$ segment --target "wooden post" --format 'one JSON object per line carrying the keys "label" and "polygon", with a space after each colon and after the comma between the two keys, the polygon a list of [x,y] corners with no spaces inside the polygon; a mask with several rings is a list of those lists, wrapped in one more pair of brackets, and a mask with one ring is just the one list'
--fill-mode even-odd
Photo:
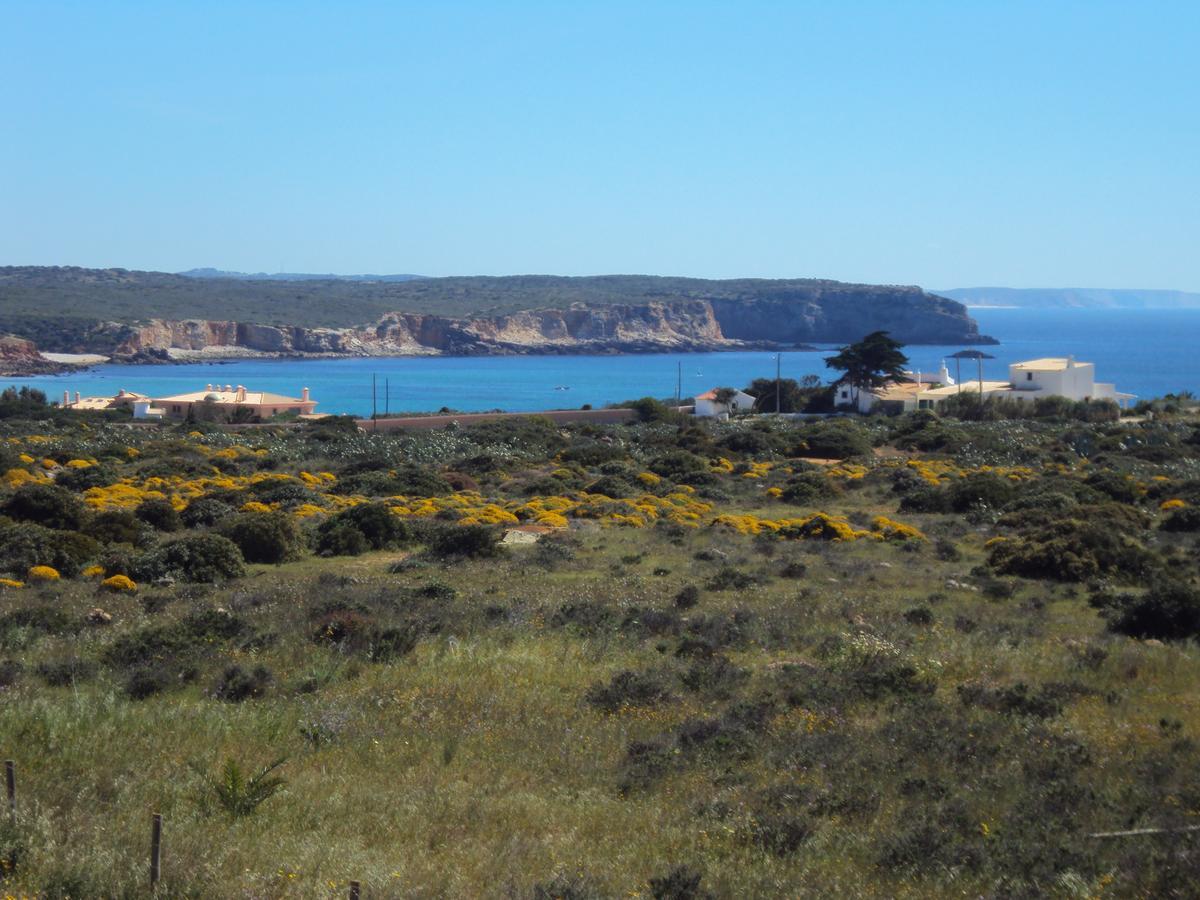
{"label": "wooden post", "polygon": [[13,760],[6,760],[5,765],[6,793],[10,816],[11,819],[15,821],[16,815],[16,797],[15,774],[15,764]]}
{"label": "wooden post", "polygon": [[161,814],[153,814],[152,827],[150,862],[150,880],[151,890],[155,889],[160,878],[161,870],[161,853],[162,819]]}
{"label": "wooden post", "polygon": [[349,900],[360,900],[361,896],[360,882],[356,881],[349,881]]}

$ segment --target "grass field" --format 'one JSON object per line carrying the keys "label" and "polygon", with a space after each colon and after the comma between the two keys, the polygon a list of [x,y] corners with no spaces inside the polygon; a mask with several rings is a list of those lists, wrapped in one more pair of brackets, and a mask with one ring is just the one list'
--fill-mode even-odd
{"label": "grass field", "polygon": [[[1185,416],[1156,424],[1002,423],[878,420],[832,432],[795,425],[684,427],[669,423],[563,430],[537,421],[405,436],[286,432],[136,434],[112,425],[33,432],[29,423],[8,423],[0,564],[21,585],[0,591],[0,755],[17,763],[17,817],[0,831],[11,897],[146,897],[151,813],[164,815],[163,897],[344,897],[352,878],[371,897],[1005,897],[1196,896],[1198,834],[1179,830],[1200,821],[1200,673],[1196,535],[1165,524],[1200,493],[1195,421]],[[283,559],[210,584],[188,580],[186,566],[154,581],[164,546],[207,534],[229,535],[248,558],[279,535],[247,526],[280,523]],[[1138,550],[1077,537],[1060,569],[1033,576],[1036,529],[1128,515],[1118,528]],[[248,776],[282,756],[282,787],[246,814],[233,814],[211,786],[230,760]],[[35,514],[80,573],[38,582],[18,559],[14,527],[32,534]],[[348,510],[388,508],[388,546],[343,556]],[[220,522],[165,532],[159,498],[186,517],[206,499],[230,507]],[[515,522],[556,522],[536,544],[493,544]],[[838,465],[810,466],[800,456],[830,455],[831,440],[869,449]],[[1134,600],[1163,596],[1182,589],[1172,609],[1130,618]],[[81,499],[80,521],[71,524],[40,485]],[[140,523],[124,542],[104,540],[123,510]],[[100,585],[120,568],[137,580],[136,591]],[[1152,827],[1162,835],[1104,839],[1089,834]],[[1097,570],[1064,578],[1082,558]],[[1113,453],[1115,445],[1173,450]]]}

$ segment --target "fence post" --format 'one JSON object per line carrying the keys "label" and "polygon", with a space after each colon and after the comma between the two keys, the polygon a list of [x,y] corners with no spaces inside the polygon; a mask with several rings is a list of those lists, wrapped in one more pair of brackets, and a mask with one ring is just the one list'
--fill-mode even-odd
{"label": "fence post", "polygon": [[16,814],[16,796],[15,773],[15,764],[13,760],[5,760],[6,795],[11,819],[15,822]]}
{"label": "fence post", "polygon": [[155,889],[160,878],[161,868],[161,853],[162,819],[161,814],[153,814],[152,827],[150,862],[150,880],[151,890]]}
{"label": "fence post", "polygon": [[349,881],[349,900],[360,900],[361,897],[360,882],[356,881]]}

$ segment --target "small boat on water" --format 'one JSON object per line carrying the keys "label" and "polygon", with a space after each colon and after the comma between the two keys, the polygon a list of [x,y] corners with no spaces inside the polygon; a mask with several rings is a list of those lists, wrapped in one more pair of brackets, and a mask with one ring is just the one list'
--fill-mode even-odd
{"label": "small boat on water", "polygon": [[570,386],[566,386],[558,385],[560,386],[555,386],[554,391],[565,391],[570,390]]}

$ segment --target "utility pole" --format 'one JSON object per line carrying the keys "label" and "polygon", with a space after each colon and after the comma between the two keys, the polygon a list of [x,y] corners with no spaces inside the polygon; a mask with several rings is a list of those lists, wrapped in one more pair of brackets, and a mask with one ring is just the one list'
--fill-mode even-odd
{"label": "utility pole", "polygon": [[377,403],[376,374],[372,373],[372,412],[373,430],[377,430]]}

